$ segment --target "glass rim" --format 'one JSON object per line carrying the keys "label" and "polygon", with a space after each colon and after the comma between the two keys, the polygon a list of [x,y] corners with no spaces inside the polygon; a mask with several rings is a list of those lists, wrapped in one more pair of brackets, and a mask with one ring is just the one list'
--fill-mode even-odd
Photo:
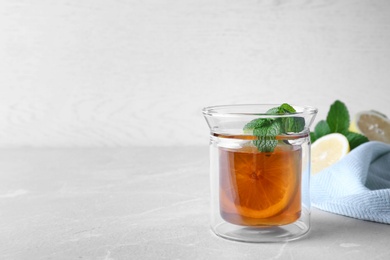
{"label": "glass rim", "polygon": [[[318,109],[312,106],[303,106],[292,104],[291,105],[297,112],[289,114],[283,114],[279,115],[275,114],[266,114],[266,110],[263,112],[254,111],[255,109],[263,108],[263,109],[268,108],[277,107],[282,104],[262,103],[260,104],[242,104],[220,105],[210,106],[202,108],[202,113],[206,116],[232,117],[253,116],[268,118],[283,117],[289,117],[293,115],[313,115],[317,113]],[[249,110],[247,112],[243,112],[245,107]]]}

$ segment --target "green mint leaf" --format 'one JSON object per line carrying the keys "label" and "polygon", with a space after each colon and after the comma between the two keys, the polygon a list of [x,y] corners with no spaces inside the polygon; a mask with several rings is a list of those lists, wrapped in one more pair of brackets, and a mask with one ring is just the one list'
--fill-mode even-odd
{"label": "green mint leaf", "polygon": [[315,133],[314,132],[310,132],[310,139],[311,143],[313,143],[319,138],[317,138]]}
{"label": "green mint leaf", "polygon": [[350,122],[350,118],[348,110],[346,106],[342,101],[336,100],[331,106],[327,116],[326,121],[322,120],[318,122],[313,132],[310,133],[310,137],[312,144],[321,137],[331,133],[340,133],[344,135],[348,139],[350,150],[352,150],[362,144],[369,141],[367,137],[361,134],[355,133],[348,130]]}
{"label": "green mint leaf", "polygon": [[258,137],[258,139],[253,141],[253,142],[260,152],[272,152],[276,146],[278,142],[275,137],[281,132],[281,126],[280,121],[273,121],[273,122],[260,128],[256,128],[253,130],[253,134]]}
{"label": "green mint leaf", "polygon": [[276,115],[280,114],[280,110],[279,107],[275,107],[270,109],[265,113],[268,114]]}
{"label": "green mint leaf", "polygon": [[[303,117],[282,117],[278,118],[263,118],[255,119],[246,124],[243,129],[245,133],[251,133],[258,138],[252,143],[257,147],[260,152],[272,152],[275,148],[278,142],[276,139],[276,136],[283,133],[300,132],[304,129],[305,121]],[[274,115],[294,114],[296,111],[293,107],[286,103],[280,105],[282,106],[271,108],[265,114]]]}
{"label": "green mint leaf", "polygon": [[348,110],[345,104],[338,100],[336,100],[331,106],[327,116],[326,121],[327,122],[332,133],[342,133],[348,131],[349,126],[350,122],[350,119]]}
{"label": "green mint leaf", "polygon": [[356,133],[348,131],[349,132],[344,133],[344,134],[348,140],[350,148],[350,150],[351,150],[364,143],[369,141],[367,137],[363,135]]}
{"label": "green mint leaf", "polygon": [[281,112],[282,110],[282,114],[291,113],[295,113],[296,111],[292,106],[286,103],[283,103],[279,108]]}
{"label": "green mint leaf", "polygon": [[285,118],[281,118],[282,124],[282,129],[284,133],[290,133],[292,132],[297,133],[301,132],[304,128],[305,124],[305,121],[303,117],[287,117]]}
{"label": "green mint leaf", "polygon": [[[304,129],[305,123],[305,122],[304,118],[300,117],[287,117],[285,118],[280,118],[282,127],[282,132],[285,133],[295,132],[296,133],[300,132]],[[290,105],[286,103],[283,103],[282,105],[276,108],[278,112],[278,114],[291,114],[296,113],[296,110]]]}
{"label": "green mint leaf", "polygon": [[328,124],[325,120],[322,120],[318,122],[314,130],[315,134],[317,139],[321,137],[331,133],[331,130]]}
{"label": "green mint leaf", "polygon": [[290,105],[286,103],[283,103],[281,106],[272,108],[267,111],[266,113],[269,114],[273,114],[277,115],[284,114],[291,114],[296,112],[296,110]]}
{"label": "green mint leaf", "polygon": [[254,130],[252,129],[261,128],[267,126],[269,126],[275,120],[271,118],[258,118],[260,119],[255,119],[246,124],[243,129],[244,131],[245,132],[249,132]]}

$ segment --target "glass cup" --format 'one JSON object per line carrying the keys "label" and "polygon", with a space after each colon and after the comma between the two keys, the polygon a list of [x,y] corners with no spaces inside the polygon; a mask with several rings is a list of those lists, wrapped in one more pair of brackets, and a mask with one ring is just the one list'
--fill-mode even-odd
{"label": "glass cup", "polygon": [[232,240],[248,242],[272,242],[287,241],[297,239],[307,234],[310,228],[310,204],[309,189],[310,167],[310,126],[317,113],[317,109],[312,107],[292,106],[296,112],[285,114],[272,114],[268,112],[280,105],[265,104],[251,105],[231,105],[207,107],[203,109],[203,114],[210,128],[210,172],[211,194],[211,229],[218,236]]}

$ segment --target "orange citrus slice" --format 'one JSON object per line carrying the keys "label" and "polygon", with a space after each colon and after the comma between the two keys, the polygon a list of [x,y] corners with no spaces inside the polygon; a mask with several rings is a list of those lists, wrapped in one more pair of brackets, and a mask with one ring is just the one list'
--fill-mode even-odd
{"label": "orange citrus slice", "polygon": [[288,207],[300,186],[301,158],[301,150],[290,145],[275,147],[274,153],[263,153],[258,151],[256,147],[246,147],[236,150],[220,149],[220,201],[221,211],[227,214],[234,214],[244,218],[265,219],[277,215]]}

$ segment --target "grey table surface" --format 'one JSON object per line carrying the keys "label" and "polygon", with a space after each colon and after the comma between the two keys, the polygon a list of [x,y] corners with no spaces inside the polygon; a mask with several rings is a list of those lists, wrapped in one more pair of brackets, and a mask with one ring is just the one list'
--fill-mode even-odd
{"label": "grey table surface", "polygon": [[390,225],[363,221],[312,209],[312,230],[304,239],[291,242],[264,244],[255,244],[229,241],[216,236],[209,230],[209,190],[208,147],[136,147],[132,148],[47,148],[0,149],[0,259],[333,259],[390,259]]}

